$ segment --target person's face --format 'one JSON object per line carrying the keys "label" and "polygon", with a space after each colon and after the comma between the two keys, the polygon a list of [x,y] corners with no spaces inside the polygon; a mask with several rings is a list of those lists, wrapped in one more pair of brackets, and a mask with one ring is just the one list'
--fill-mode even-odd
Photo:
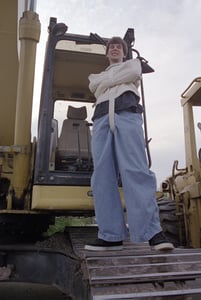
{"label": "person's face", "polygon": [[124,55],[124,53],[122,44],[110,44],[108,50],[107,56],[109,60],[110,64],[118,63],[123,61]]}

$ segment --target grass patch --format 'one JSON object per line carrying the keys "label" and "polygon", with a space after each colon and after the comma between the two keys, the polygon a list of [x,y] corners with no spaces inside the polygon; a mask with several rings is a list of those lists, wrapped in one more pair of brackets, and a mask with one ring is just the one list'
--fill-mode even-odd
{"label": "grass patch", "polygon": [[89,218],[83,217],[79,217],[81,218],[75,217],[56,217],[55,219],[55,223],[54,225],[50,225],[46,233],[43,234],[46,236],[50,236],[57,232],[63,232],[65,228],[65,227],[72,226],[84,226],[94,224],[94,217],[87,217]]}

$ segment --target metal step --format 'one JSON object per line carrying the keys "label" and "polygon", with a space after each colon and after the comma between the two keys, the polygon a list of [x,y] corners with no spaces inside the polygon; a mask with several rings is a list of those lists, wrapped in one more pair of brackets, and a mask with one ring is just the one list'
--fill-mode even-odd
{"label": "metal step", "polygon": [[[195,294],[201,295],[201,254],[196,252],[185,253],[175,250],[174,253],[159,255],[156,254],[132,256],[128,255],[124,256],[105,257],[90,257],[86,258],[93,300],[120,299],[162,299],[162,297],[168,297],[172,299],[177,296],[191,296]],[[185,299],[184,297],[179,299]],[[128,263],[130,259],[130,264]]]}
{"label": "metal step", "polygon": [[76,253],[83,258],[83,265],[86,270],[90,288],[91,300],[134,299],[144,299],[148,300],[157,299],[172,299],[179,300],[201,299],[201,249],[191,249],[177,248],[172,251],[162,252],[151,250],[147,243],[135,244],[128,241],[124,242],[124,249],[119,251],[88,251],[84,250],[84,245],[88,240],[89,236],[93,239],[97,233],[97,229],[90,228],[81,230],[83,232],[79,232],[71,228],[70,234],[73,246]]}

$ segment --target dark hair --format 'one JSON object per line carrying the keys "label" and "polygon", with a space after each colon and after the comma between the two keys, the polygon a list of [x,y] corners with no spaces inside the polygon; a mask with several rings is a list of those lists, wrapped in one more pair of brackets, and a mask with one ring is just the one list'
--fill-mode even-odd
{"label": "dark hair", "polygon": [[128,47],[126,42],[120,37],[114,36],[116,37],[112,37],[108,42],[106,46],[106,55],[107,55],[109,48],[110,45],[113,44],[121,44],[123,48],[124,55],[126,56],[128,52]]}

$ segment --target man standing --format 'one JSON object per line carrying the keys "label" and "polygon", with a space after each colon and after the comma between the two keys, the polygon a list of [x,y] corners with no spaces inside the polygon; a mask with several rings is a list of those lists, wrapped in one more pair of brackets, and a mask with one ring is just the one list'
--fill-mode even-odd
{"label": "man standing", "polygon": [[[106,49],[106,55],[110,64],[106,70],[98,74],[92,74],[88,77],[90,82],[89,88],[96,98],[96,106],[93,118],[92,151],[94,166],[94,170],[91,182],[95,204],[95,211],[98,228],[98,238],[92,243],[85,245],[85,249],[90,250],[117,250],[123,248],[123,240],[128,237],[128,229],[129,228],[130,239],[134,242],[140,242],[149,241],[150,246],[157,250],[172,250],[174,247],[167,239],[161,229],[159,218],[158,208],[155,197],[156,185],[156,181],[154,173],[149,170],[146,156],[144,135],[142,126],[143,124],[142,115],[143,109],[139,102],[140,99],[138,89],[141,77],[141,62],[137,59],[132,59],[123,61],[127,54],[127,44],[119,37],[113,37],[108,43]],[[127,229],[124,217],[124,211],[121,202],[118,186],[119,173],[121,178],[125,200],[128,223]]]}

